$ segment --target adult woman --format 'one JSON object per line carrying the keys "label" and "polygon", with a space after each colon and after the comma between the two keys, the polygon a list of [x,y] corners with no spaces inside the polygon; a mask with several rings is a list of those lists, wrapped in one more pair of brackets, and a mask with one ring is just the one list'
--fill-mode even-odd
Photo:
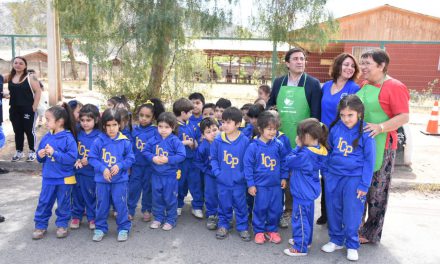
{"label": "adult woman", "polygon": [[361,83],[361,90],[357,93],[365,105],[365,121],[369,124],[363,129],[368,132],[370,136],[375,138],[376,144],[376,160],[372,183],[367,195],[368,218],[359,231],[361,243],[380,242],[384,222],[384,218],[387,206],[388,194],[398,140],[396,130],[409,121],[409,93],[407,87],[399,81],[387,75],[387,71],[390,60],[388,54],[384,51],[379,49],[375,49],[362,54],[361,58],[360,67],[365,82]]}
{"label": "adult woman", "polygon": [[13,162],[18,161],[23,158],[24,154],[23,155],[24,133],[26,135],[29,146],[29,153],[27,161],[34,161],[36,158],[35,148],[34,148],[36,137],[34,129],[35,125],[34,122],[36,119],[36,112],[41,95],[41,91],[39,82],[35,75],[28,75],[27,68],[27,61],[22,57],[15,57],[13,60],[13,67],[9,75],[4,76],[4,82],[8,84],[8,88],[10,95],[10,118],[13,128],[15,134],[16,152],[12,159]]}
{"label": "adult woman", "polygon": [[[332,79],[324,84],[322,88],[321,111],[321,122],[330,128],[330,125],[336,118],[338,102],[344,97],[350,94],[354,94],[359,91],[359,87],[355,82],[359,72],[359,67],[354,57],[347,53],[342,53],[335,58],[332,65],[330,74]],[[319,225],[324,225],[327,221],[324,185],[324,176],[321,180],[322,193],[321,191],[321,217],[318,218],[317,223]]]}

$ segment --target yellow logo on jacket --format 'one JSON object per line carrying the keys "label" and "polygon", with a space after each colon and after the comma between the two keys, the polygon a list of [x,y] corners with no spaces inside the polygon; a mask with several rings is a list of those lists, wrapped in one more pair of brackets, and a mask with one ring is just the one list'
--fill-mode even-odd
{"label": "yellow logo on jacket", "polygon": [[184,133],[182,133],[182,141],[191,140],[193,140],[190,136]]}
{"label": "yellow logo on jacket", "polygon": [[141,151],[143,151],[144,147],[145,147],[145,143],[138,137],[136,137],[136,148]]}
{"label": "yellow logo on jacket", "polygon": [[263,153],[261,153],[262,159],[262,166],[263,164],[266,168],[270,168],[271,171],[273,171],[275,166],[276,166],[277,163],[275,159],[271,159],[270,156],[267,156]]}
{"label": "yellow logo on jacket", "polygon": [[116,157],[111,155],[111,153],[106,151],[106,150],[104,147],[102,150],[102,160],[109,165],[108,166],[108,167],[112,167],[116,162]]}
{"label": "yellow logo on jacket", "polygon": [[84,157],[87,157],[90,150],[88,149],[83,145],[82,145],[80,141],[78,143],[78,154]]}
{"label": "yellow logo on jacket", "polygon": [[229,153],[228,154],[226,150],[224,150],[224,159],[223,159],[226,164],[231,165],[231,168],[236,168],[234,167],[238,164],[239,160],[237,157],[233,157],[233,155]]}
{"label": "yellow logo on jacket", "polygon": [[344,156],[346,156],[351,153],[352,153],[353,149],[353,147],[346,142],[348,141],[343,140],[342,136],[341,138],[340,136],[339,141],[337,148],[340,152],[344,153]]}
{"label": "yellow logo on jacket", "polygon": [[164,156],[168,157],[168,152],[166,151],[158,145],[156,145],[156,156]]}

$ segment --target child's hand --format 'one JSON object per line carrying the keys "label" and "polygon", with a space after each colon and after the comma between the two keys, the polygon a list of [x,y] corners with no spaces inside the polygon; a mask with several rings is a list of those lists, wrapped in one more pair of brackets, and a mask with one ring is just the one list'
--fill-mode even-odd
{"label": "child's hand", "polygon": [[300,140],[298,136],[296,136],[295,141],[296,145],[300,147],[302,146],[302,142]]}
{"label": "child's hand", "polygon": [[248,188],[248,193],[252,196],[256,196],[256,194],[257,190],[255,186],[252,186]]}
{"label": "child's hand", "polygon": [[189,139],[187,140],[182,141],[182,142],[184,146],[189,146],[187,147],[193,148],[193,144],[194,146],[193,141],[194,140]]}
{"label": "child's hand", "polygon": [[40,158],[44,158],[46,155],[46,150],[44,149],[42,149],[38,151],[38,154]]}
{"label": "child's hand", "polygon": [[159,165],[163,164],[161,159],[160,156],[154,156],[152,160],[155,164]]}
{"label": "child's hand", "polygon": [[112,182],[111,181],[112,176],[110,170],[107,168],[106,168],[103,173],[103,175],[106,181],[107,180],[108,182]]}
{"label": "child's hand", "polygon": [[164,164],[168,163],[168,157],[166,156],[161,156],[159,157],[163,165]]}
{"label": "child's hand", "polygon": [[74,166],[76,169],[79,169],[83,167],[81,162],[82,161],[78,159],[75,163]]}
{"label": "child's hand", "polygon": [[54,152],[54,150],[48,143],[45,147],[46,153],[47,155],[52,156]]}
{"label": "child's hand", "polygon": [[284,189],[286,188],[287,182],[285,179],[282,179],[281,182],[281,188]]}
{"label": "child's hand", "polygon": [[367,192],[364,192],[360,190],[357,190],[357,199],[361,199],[362,197],[366,196]]}
{"label": "child's hand", "polygon": [[82,165],[83,166],[87,166],[88,164],[88,162],[87,157],[83,157],[80,161]]}
{"label": "child's hand", "polygon": [[119,170],[119,169],[118,165],[114,165],[112,166],[110,172],[111,170],[111,175],[114,176],[117,174],[118,174]]}

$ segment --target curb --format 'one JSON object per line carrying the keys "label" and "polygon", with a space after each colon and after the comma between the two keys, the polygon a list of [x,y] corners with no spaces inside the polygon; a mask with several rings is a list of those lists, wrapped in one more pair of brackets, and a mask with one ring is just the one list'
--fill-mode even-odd
{"label": "curb", "polygon": [[19,172],[38,171],[40,172],[42,168],[42,165],[36,161],[32,162],[28,162],[24,161],[14,162],[2,160],[0,160],[0,167],[10,171],[11,172]]}

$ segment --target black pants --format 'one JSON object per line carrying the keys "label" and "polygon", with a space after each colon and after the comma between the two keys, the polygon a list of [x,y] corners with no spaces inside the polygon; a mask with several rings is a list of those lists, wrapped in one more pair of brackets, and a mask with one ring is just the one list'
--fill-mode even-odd
{"label": "black pants", "polygon": [[23,151],[24,139],[24,134],[26,134],[27,139],[29,146],[29,150],[36,151],[34,146],[36,141],[35,126],[34,122],[37,118],[37,113],[33,111],[32,106],[11,106],[9,110],[10,118],[15,135],[16,151]]}

